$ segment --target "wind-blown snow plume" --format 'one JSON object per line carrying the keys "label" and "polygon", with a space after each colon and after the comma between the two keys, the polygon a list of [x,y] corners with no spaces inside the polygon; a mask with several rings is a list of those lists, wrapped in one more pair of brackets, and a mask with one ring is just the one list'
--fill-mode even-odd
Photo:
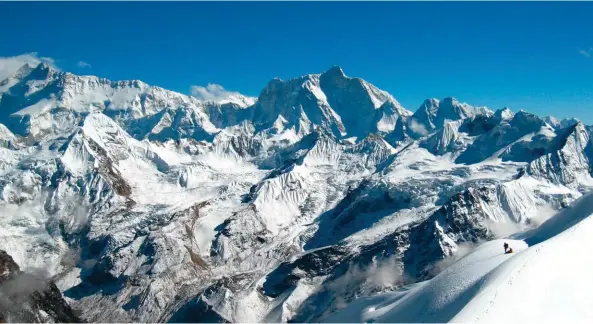
{"label": "wind-blown snow plume", "polygon": [[352,286],[357,286],[366,283],[370,285],[369,289],[383,289],[395,287],[403,277],[393,270],[397,268],[397,260],[390,258],[385,260],[375,261],[368,265],[364,266],[358,264],[354,264],[350,266],[345,274],[341,276],[336,280],[332,281],[328,284],[328,288],[337,291],[347,289],[352,289]]}
{"label": "wind-blown snow plume", "polygon": [[78,67],[83,68],[90,68],[91,66],[90,64],[84,61],[78,61],[77,64]]}
{"label": "wind-blown snow plume", "polygon": [[255,98],[247,97],[238,92],[226,90],[224,87],[218,84],[209,83],[206,87],[194,85],[190,87],[190,92],[192,96],[204,101],[223,102],[228,102],[241,101],[247,105],[251,105],[255,102]]}
{"label": "wind-blown snow plume", "polygon": [[456,262],[473,251],[479,244],[484,242],[475,243],[473,242],[466,242],[459,244],[453,254],[449,256],[442,260],[436,262],[431,270],[432,275],[435,276],[437,275]]}
{"label": "wind-blown snow plume", "polygon": [[195,86],[191,86],[191,95],[201,100],[208,101],[217,101],[221,100],[226,99],[231,96],[239,94],[238,92],[227,91],[225,88],[218,84],[209,83],[206,87],[194,85]]}
{"label": "wind-blown snow plume", "polygon": [[408,124],[408,126],[414,133],[419,134],[423,136],[428,135],[429,133],[425,126],[418,122],[413,118],[411,118]]}

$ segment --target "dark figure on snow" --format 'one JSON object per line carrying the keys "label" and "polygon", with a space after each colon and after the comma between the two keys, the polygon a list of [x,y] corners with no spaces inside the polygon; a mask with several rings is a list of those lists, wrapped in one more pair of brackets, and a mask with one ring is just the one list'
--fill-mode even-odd
{"label": "dark figure on snow", "polygon": [[503,247],[504,245],[504,252],[507,253],[507,248],[508,250],[509,246],[505,241]]}

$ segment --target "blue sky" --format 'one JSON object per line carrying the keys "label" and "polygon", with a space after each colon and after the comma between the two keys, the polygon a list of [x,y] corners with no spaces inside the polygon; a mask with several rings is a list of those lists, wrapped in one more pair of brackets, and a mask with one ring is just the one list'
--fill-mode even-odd
{"label": "blue sky", "polygon": [[[542,115],[551,114],[561,117],[576,116],[588,123],[593,123],[593,3],[511,3],[507,2],[473,3],[384,3],[315,3],[311,2],[289,3],[202,3],[198,2],[158,3],[5,3],[0,3],[0,19],[5,30],[0,36],[0,58],[33,52],[54,59],[58,68],[76,73],[96,75],[112,79],[140,79],[148,83],[189,94],[191,85],[219,84],[228,89],[255,97],[272,77],[289,78],[323,71],[335,64],[341,65],[348,75],[361,77],[394,95],[407,109],[415,110],[425,98],[454,96],[473,105],[486,105],[493,109],[509,106],[513,110],[524,109]],[[91,66],[79,66],[84,61]]]}

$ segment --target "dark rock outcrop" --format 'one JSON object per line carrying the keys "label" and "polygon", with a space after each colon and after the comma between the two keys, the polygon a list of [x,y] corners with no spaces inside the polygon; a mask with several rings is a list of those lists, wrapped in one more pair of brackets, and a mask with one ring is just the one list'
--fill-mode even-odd
{"label": "dark rock outcrop", "polygon": [[61,293],[57,287],[53,282],[48,282],[35,277],[22,271],[9,254],[4,251],[0,250],[0,322],[69,322],[82,322],[63,298]]}

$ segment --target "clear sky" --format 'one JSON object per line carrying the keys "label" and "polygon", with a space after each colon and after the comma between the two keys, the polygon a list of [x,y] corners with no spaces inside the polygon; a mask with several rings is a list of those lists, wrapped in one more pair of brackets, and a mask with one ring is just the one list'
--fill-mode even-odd
{"label": "clear sky", "polygon": [[361,77],[392,94],[408,109],[416,110],[424,98],[454,96],[473,105],[486,105],[495,110],[507,105],[514,110],[524,109],[542,115],[551,114],[559,117],[576,116],[589,124],[593,123],[593,3],[511,3],[507,2],[473,3],[384,2],[366,3],[311,2],[209,3],[194,2],[162,3],[64,3],[0,3],[0,58],[33,52],[55,59],[58,68],[80,74],[92,74],[112,79],[136,79],[188,94],[192,85],[220,84],[228,89],[256,97],[272,77],[289,78],[323,71],[335,64],[340,65],[348,75]]}

